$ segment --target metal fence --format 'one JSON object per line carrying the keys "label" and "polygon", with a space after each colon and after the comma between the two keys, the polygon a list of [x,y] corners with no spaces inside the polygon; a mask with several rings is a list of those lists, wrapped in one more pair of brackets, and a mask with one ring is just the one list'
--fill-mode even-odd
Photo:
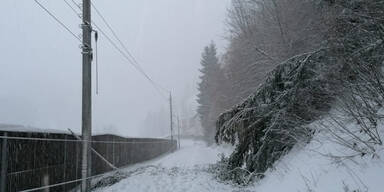
{"label": "metal fence", "polygon": [[[81,146],[83,141],[70,134],[42,133],[10,132],[4,132],[0,131],[1,148],[1,157],[0,192],[11,191],[70,191],[80,184],[81,180]],[[176,141],[164,139],[136,138],[126,138],[113,135],[100,135],[92,137],[91,145],[94,150],[92,153],[91,168],[92,176],[97,176],[113,170],[113,166],[119,168],[135,163],[151,159],[165,153],[176,149]]]}

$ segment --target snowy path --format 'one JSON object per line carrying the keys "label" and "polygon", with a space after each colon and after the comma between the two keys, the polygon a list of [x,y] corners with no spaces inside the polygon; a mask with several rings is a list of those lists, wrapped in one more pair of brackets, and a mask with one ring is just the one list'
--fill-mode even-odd
{"label": "snowy path", "polygon": [[228,154],[230,150],[219,147],[208,147],[202,142],[187,140],[181,142],[182,146],[181,149],[158,159],[129,168],[125,171],[133,171],[128,178],[126,178],[112,186],[96,190],[98,192],[132,192],[193,192],[218,191],[222,192],[229,191],[244,191],[240,189],[236,189],[231,185],[221,183],[214,179],[212,174],[208,173],[206,169],[211,163],[215,163],[218,159],[218,154],[223,153]]}
{"label": "snowy path", "polygon": [[[384,185],[382,181],[384,170],[384,160],[380,159],[372,160],[371,158],[361,159],[356,159],[352,162],[346,161],[343,166],[313,151],[315,149],[325,152],[333,151],[338,147],[334,144],[327,144],[325,143],[319,148],[315,141],[304,147],[295,148],[291,152],[276,163],[275,169],[267,171],[264,179],[245,188],[241,188],[228,184],[217,181],[212,174],[207,171],[208,165],[217,162],[219,153],[230,154],[230,148],[214,147],[207,147],[203,142],[189,141],[183,141],[181,149],[173,153],[148,162],[132,166],[124,170],[129,176],[117,183],[111,186],[94,190],[97,192],[283,192],[311,191],[320,192],[359,191],[380,192],[384,191]],[[380,150],[379,156],[384,157],[384,150]],[[359,165],[354,164],[359,161]]]}

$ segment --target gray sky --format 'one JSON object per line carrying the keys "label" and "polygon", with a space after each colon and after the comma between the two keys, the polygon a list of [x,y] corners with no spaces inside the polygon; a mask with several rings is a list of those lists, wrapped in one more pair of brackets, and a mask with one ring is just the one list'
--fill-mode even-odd
{"label": "gray sky", "polygon": [[[78,41],[61,27],[31,0],[3,0],[0,9],[0,123],[6,123],[27,125],[53,129],[63,129],[70,128],[79,131],[81,123],[81,55]],[[92,0],[107,19],[147,73],[156,81],[168,89],[173,90],[176,100],[197,87],[200,56],[203,47],[213,39],[221,49],[225,44],[223,37],[225,29],[224,20],[229,0]],[[157,111],[168,106],[167,101],[159,95],[147,81],[114,50],[104,37],[100,36],[99,45],[100,95],[93,97],[94,132],[102,132],[107,127],[115,127],[108,131],[128,136],[135,136],[140,133],[139,126],[149,111]],[[39,0],[77,34],[81,33],[79,26],[80,21],[75,15],[65,4],[63,0]],[[109,31],[98,16],[93,12],[93,18],[104,30]],[[176,105],[182,102],[176,101]]]}

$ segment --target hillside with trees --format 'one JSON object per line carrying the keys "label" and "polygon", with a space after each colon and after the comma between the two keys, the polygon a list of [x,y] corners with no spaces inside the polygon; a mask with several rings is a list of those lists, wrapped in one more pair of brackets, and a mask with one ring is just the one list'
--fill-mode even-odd
{"label": "hillside with trees", "polygon": [[[212,61],[212,71],[222,72],[222,80],[218,82],[217,74],[213,75],[205,66],[209,48],[204,49],[202,64],[203,68],[199,99],[200,108],[198,112],[202,120],[203,129],[210,127],[216,122],[215,139],[218,144],[229,143],[235,146],[234,152],[228,157],[224,157],[216,168],[219,178],[245,184],[251,180],[263,178],[266,171],[271,168],[296,145],[310,142],[320,132],[332,135],[330,139],[350,152],[349,157],[377,157],[378,148],[383,145],[381,134],[383,130],[378,124],[383,117],[380,113],[384,103],[384,94],[382,65],[384,60],[384,2],[379,0],[233,0],[228,13],[228,45],[218,65],[217,55]],[[315,127],[309,125],[328,118],[327,124],[319,124]],[[346,125],[345,119],[358,125],[353,129]],[[207,132],[206,137],[211,138],[212,134]]]}

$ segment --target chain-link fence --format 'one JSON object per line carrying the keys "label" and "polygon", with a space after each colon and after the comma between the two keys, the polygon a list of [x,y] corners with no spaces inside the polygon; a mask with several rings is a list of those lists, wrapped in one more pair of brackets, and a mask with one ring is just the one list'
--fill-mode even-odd
{"label": "chain-link fence", "polygon": [[[0,131],[1,157],[0,168],[1,166],[0,185],[0,191],[42,191],[46,190],[53,191],[70,191],[80,184],[81,180],[81,146],[83,141],[71,134],[49,133],[40,133],[10,132]],[[113,170],[112,166],[119,168],[131,164],[151,159],[165,153],[176,149],[176,141],[166,140],[168,139],[125,138],[113,135],[100,135],[92,137],[92,159],[91,168],[92,176],[99,175]]]}

